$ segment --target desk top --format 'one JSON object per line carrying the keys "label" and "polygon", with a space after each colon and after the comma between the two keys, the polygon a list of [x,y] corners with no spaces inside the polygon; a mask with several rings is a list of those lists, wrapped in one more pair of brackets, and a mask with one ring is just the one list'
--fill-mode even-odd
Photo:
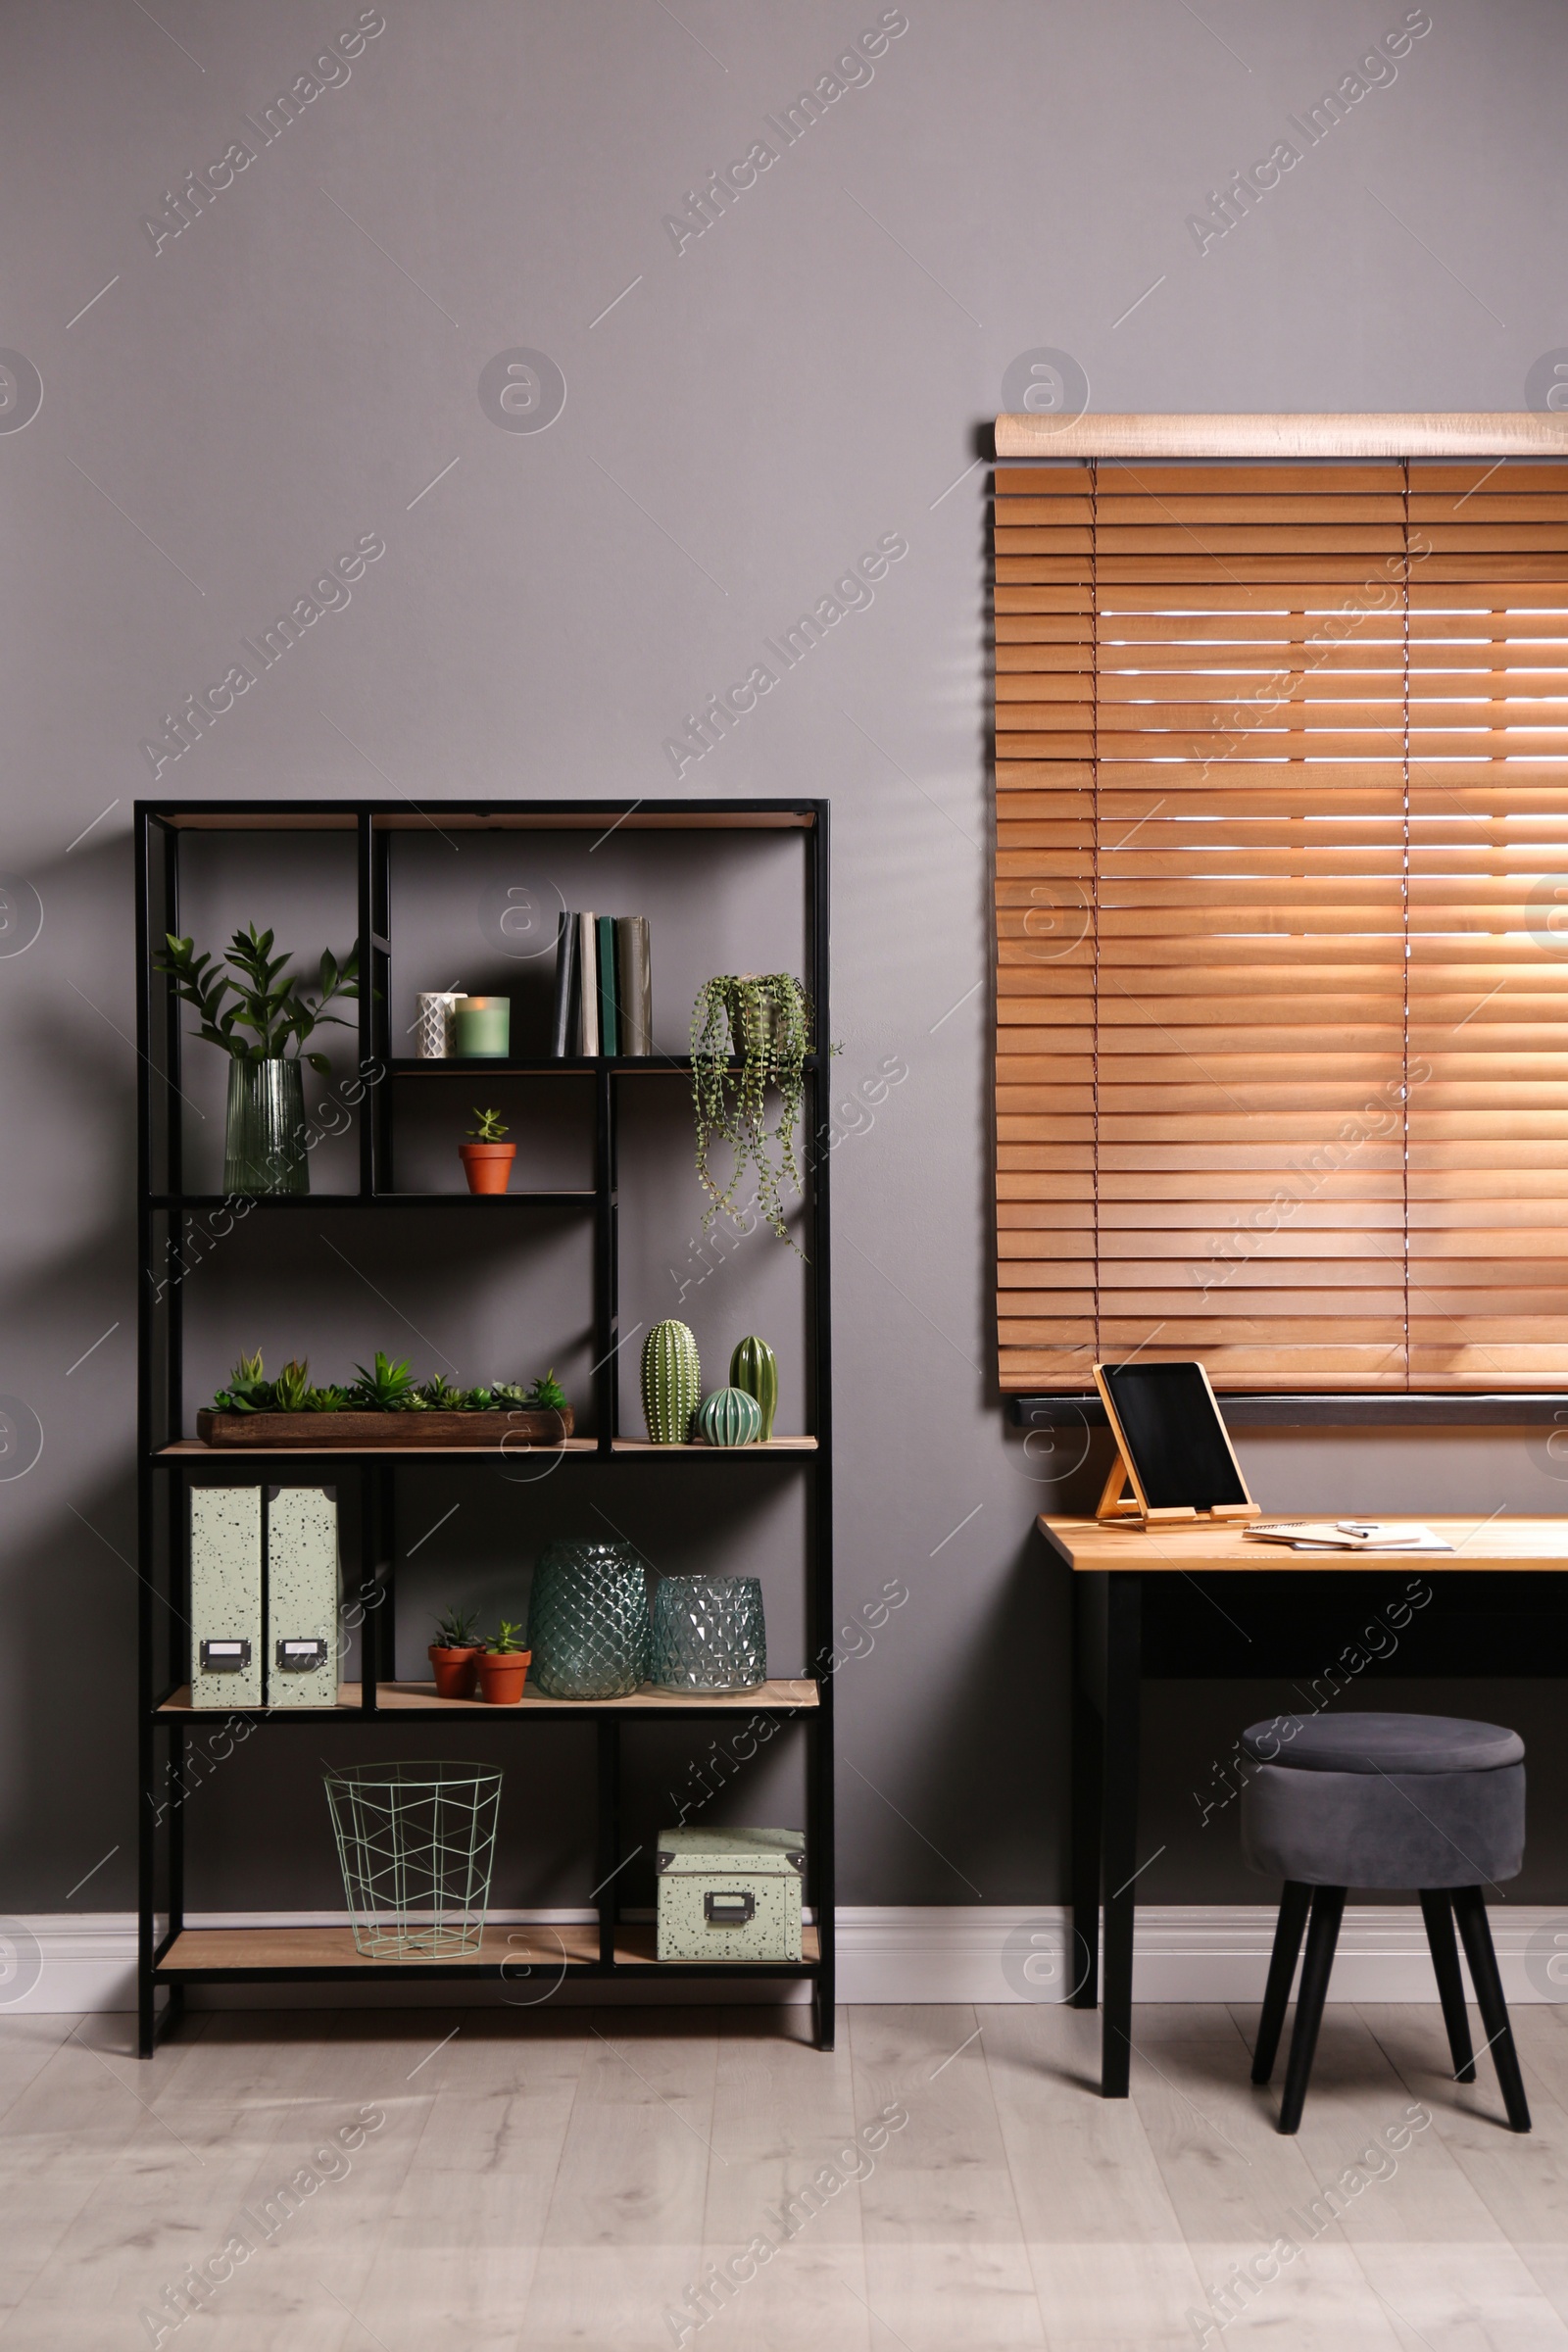
{"label": "desk top", "polygon": [[1126,1570],[1195,1572],[1238,1571],[1301,1573],[1375,1570],[1385,1573],[1405,1561],[1423,1574],[1454,1570],[1568,1569],[1568,1517],[1543,1518],[1512,1517],[1504,1510],[1492,1519],[1430,1518],[1406,1523],[1424,1525],[1453,1545],[1451,1551],[1298,1552],[1287,1546],[1246,1539],[1240,1523],[1164,1524],[1147,1531],[1130,1524],[1083,1518],[1038,1518],[1040,1531],[1065,1564],[1076,1571]]}

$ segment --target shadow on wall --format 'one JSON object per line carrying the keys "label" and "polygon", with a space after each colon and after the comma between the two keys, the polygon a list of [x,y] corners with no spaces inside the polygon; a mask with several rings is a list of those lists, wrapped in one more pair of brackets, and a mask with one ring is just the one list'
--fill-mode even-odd
{"label": "shadow on wall", "polygon": [[[858,1753],[853,1713],[841,1706],[839,1789],[841,1820],[852,1807],[872,1830],[857,1841],[861,1859],[847,1901],[951,1904],[1061,1900],[1066,1861],[1066,1792],[1071,1691],[1070,1600],[1065,1578],[1032,1529],[1023,1535],[986,1612],[969,1617],[961,1643],[949,1647],[946,1671],[906,1750],[891,1758]],[[880,1791],[896,1779],[898,1807]]]}

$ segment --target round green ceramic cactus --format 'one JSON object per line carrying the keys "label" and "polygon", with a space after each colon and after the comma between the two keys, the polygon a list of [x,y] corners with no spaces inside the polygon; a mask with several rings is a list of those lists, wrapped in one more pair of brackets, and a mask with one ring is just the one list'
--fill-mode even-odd
{"label": "round green ceramic cactus", "polygon": [[682,1322],[668,1319],[654,1326],[646,1339],[642,1361],[642,1396],[649,1437],[655,1444],[675,1445],[687,1442],[692,1420],[701,1396],[701,1370],[697,1345],[691,1329]]}
{"label": "round green ceramic cactus", "polygon": [[766,1444],[771,1438],[778,1394],[778,1377],[776,1356],[770,1347],[759,1337],[752,1335],[741,1340],[733,1351],[728,1372],[732,1388],[744,1391],[756,1399],[760,1412],[760,1441]]}
{"label": "round green ceramic cactus", "polygon": [[710,1446],[736,1446],[757,1443],[761,1434],[761,1413],[756,1398],[740,1388],[727,1387],[715,1391],[703,1400],[697,1415],[697,1430],[702,1440]]}

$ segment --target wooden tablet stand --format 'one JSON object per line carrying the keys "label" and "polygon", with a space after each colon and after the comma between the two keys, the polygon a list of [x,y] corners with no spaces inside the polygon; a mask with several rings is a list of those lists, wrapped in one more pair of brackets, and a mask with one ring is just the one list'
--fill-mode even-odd
{"label": "wooden tablet stand", "polygon": [[1212,1505],[1202,1511],[1191,1505],[1152,1506],[1144,1499],[1136,1478],[1119,1446],[1094,1515],[1098,1521],[1124,1520],[1144,1526],[1167,1523],[1206,1524],[1261,1516],[1261,1508],[1252,1501]]}
{"label": "wooden tablet stand", "polygon": [[1245,1500],[1201,1506],[1188,1504],[1151,1505],[1145,1493],[1102,1366],[1096,1364],[1094,1375],[1116,1445],[1116,1452],[1095,1512],[1097,1521],[1125,1521],[1146,1529],[1156,1524],[1210,1524],[1261,1516],[1260,1507],[1251,1500],[1204,1368],[1198,1365],[1234,1467],[1237,1483]]}

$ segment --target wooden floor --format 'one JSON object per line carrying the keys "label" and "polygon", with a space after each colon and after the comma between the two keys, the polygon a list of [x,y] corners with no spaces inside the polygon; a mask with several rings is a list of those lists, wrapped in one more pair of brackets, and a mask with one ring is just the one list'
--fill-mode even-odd
{"label": "wooden floor", "polygon": [[[1437,2008],[1331,2006],[1300,2137],[1276,2136],[1274,2097],[1248,2084],[1249,2010],[1139,2007],[1131,2101],[1105,2104],[1091,2089],[1099,2019],[1043,2006],[860,2008],[843,2014],[836,2055],[809,2049],[804,2009],[200,2013],[145,2067],[128,2056],[128,2018],[0,2017],[0,2352],[106,2352],[156,2342],[226,2352],[547,2352],[691,2345],[858,2352],[1032,2346],[1076,2352],[1252,2344],[1299,2352],[1524,2352],[1568,2345],[1568,2010],[1545,2004],[1515,2013],[1536,2132],[1508,2134],[1489,2066],[1474,2089],[1452,2084]],[[779,2248],[699,2331],[701,2306],[670,2322],[706,2273],[760,2239]],[[1269,2278],[1203,2337],[1210,2292],[1253,2261]],[[224,2278],[185,2327],[166,2296],[210,2261]],[[1431,2119],[1398,2154],[1386,2146],[1413,2107]],[[906,2121],[857,2158],[888,2110]],[[1342,2218],[1312,2203],[1336,2183]],[[821,2198],[779,2207],[814,2180]]]}

